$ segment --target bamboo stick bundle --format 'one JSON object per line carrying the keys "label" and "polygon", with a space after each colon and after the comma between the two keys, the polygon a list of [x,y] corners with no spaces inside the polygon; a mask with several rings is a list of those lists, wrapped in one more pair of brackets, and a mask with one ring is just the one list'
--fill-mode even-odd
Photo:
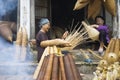
{"label": "bamboo stick bundle", "polygon": [[49,47],[50,49],[49,45],[47,48],[46,47],[42,55],[41,60],[40,60],[36,69],[33,76],[33,79],[37,79],[38,75],[42,65],[44,59],[47,53],[48,55],[49,51]]}
{"label": "bamboo stick bundle", "polygon": [[28,37],[27,32],[25,27],[22,27],[22,33],[23,31],[22,36],[22,46],[25,46],[26,47],[28,43]]}
{"label": "bamboo stick bundle", "polygon": [[75,79],[73,80],[82,80],[82,79],[79,73],[78,69],[77,69],[72,57],[72,55],[68,54],[67,53],[70,63],[73,73]]}
{"label": "bamboo stick bundle", "polygon": [[20,27],[17,33],[16,44],[17,45],[21,45],[22,41],[22,27]]}
{"label": "bamboo stick bundle", "polygon": [[58,56],[54,56],[53,67],[52,71],[52,75],[51,80],[58,80],[58,76],[59,72],[58,67],[59,67],[58,62]]}
{"label": "bamboo stick bundle", "polygon": [[44,78],[44,77],[46,70],[48,62],[49,56],[45,56],[44,60],[42,65],[38,76],[36,80],[43,80]]}
{"label": "bamboo stick bundle", "polygon": [[74,77],[71,67],[70,62],[68,56],[69,55],[65,55],[64,57],[65,69],[66,76],[67,80],[75,80]]}

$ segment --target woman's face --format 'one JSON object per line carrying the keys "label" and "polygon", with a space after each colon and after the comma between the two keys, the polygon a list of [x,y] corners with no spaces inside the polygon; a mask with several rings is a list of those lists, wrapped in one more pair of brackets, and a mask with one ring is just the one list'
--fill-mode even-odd
{"label": "woman's face", "polygon": [[48,24],[44,24],[42,27],[45,32],[48,32],[50,28],[50,23],[46,23]]}
{"label": "woman's face", "polygon": [[104,23],[104,20],[100,18],[97,18],[96,20],[96,24],[101,25],[105,24]]}

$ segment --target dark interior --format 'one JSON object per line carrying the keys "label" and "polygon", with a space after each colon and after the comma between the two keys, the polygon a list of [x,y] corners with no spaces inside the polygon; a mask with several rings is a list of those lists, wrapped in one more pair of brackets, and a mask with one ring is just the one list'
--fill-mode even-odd
{"label": "dark interior", "polygon": [[51,0],[51,4],[52,10],[51,8],[52,12],[52,25],[57,26],[65,27],[71,24],[73,19],[74,19],[75,22],[79,22],[84,19],[84,9],[79,10],[77,11],[73,11],[73,10],[76,0]]}

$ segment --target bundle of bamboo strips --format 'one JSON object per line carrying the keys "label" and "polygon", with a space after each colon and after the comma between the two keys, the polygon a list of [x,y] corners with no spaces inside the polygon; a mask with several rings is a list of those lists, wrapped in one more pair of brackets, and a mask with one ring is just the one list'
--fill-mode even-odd
{"label": "bundle of bamboo strips", "polygon": [[28,38],[27,32],[25,27],[20,27],[17,33],[16,44],[16,59],[23,61],[26,59],[27,52]]}
{"label": "bundle of bamboo strips", "polygon": [[[83,21],[81,25],[79,27],[78,23],[77,26],[76,24],[73,30],[71,32],[65,39],[65,41],[69,42],[72,46],[70,47],[65,47],[61,49],[63,50],[71,50],[75,48],[75,47],[89,39],[96,40],[98,40],[99,34],[99,32],[95,29],[91,27],[88,25]],[[84,27],[82,27],[83,24]],[[78,27],[77,29],[75,28]]]}
{"label": "bundle of bamboo strips", "polygon": [[48,47],[47,47],[44,52],[39,63],[34,75],[33,78],[37,80],[82,80],[82,79],[75,65],[74,61],[72,57],[69,53],[64,55],[63,55],[59,49],[58,51],[58,49],[55,45],[54,47],[52,46]]}
{"label": "bundle of bamboo strips", "polygon": [[[94,20],[96,16],[100,13],[102,5],[101,7],[101,2],[102,4],[101,0],[95,0],[90,2],[89,1],[88,10],[88,17],[87,15],[88,18],[92,17]],[[96,9],[97,9],[97,10],[96,11]]]}

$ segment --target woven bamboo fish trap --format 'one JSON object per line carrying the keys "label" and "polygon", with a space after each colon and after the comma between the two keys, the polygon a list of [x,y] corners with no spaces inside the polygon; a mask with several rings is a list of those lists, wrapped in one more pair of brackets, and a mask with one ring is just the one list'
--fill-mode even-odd
{"label": "woven bamboo fish trap", "polygon": [[92,16],[93,19],[100,13],[101,9],[101,2],[102,4],[101,0],[93,0],[95,1],[90,1],[88,7],[88,16],[86,17],[91,18]]}
{"label": "woven bamboo fish trap", "polygon": [[116,4],[115,0],[107,0],[103,2],[105,7],[110,14],[114,16],[116,16],[116,15],[117,9],[116,11],[117,7],[116,9]]}
{"label": "woven bamboo fish trap", "polygon": [[91,0],[77,0],[77,1],[75,5],[73,10],[77,10],[81,9],[87,5],[90,1]]}
{"label": "woven bamboo fish trap", "polygon": [[7,40],[11,42],[12,42],[12,35],[13,35],[11,30],[8,26],[7,24],[1,24],[0,27],[0,35],[6,39]]}

